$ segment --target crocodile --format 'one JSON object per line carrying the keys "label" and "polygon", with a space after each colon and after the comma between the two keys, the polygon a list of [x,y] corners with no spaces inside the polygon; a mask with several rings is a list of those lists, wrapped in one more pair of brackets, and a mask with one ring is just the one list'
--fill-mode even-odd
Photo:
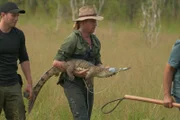
{"label": "crocodile", "polygon": [[[66,71],[68,76],[69,76],[69,80],[73,81],[75,76],[73,74],[74,71],[78,71],[87,70],[87,75],[86,73],[85,79],[84,79],[87,84],[87,87],[92,87],[93,85],[92,78],[96,77],[101,78],[106,78],[114,75],[121,71],[124,71],[130,69],[130,67],[118,68],[106,68],[98,66],[96,66],[93,64],[85,60],[79,59],[73,59],[66,61],[63,66],[64,67]],[[48,70],[41,76],[39,81],[37,83],[33,88],[33,94],[31,99],[29,99],[28,104],[28,113],[30,113],[34,105],[36,99],[38,95],[38,94],[43,86],[47,81],[47,80],[53,76],[59,76],[59,73],[61,73],[60,69],[56,67],[53,66]],[[30,95],[26,92],[24,92],[24,97],[28,98],[29,96]]]}

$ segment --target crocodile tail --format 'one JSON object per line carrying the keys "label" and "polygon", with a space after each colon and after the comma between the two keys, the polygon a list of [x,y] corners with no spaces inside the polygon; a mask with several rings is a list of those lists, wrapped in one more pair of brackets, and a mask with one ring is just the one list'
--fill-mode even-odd
{"label": "crocodile tail", "polygon": [[30,113],[33,107],[37,97],[40,91],[43,86],[47,81],[47,80],[53,76],[54,75],[56,75],[60,72],[58,68],[54,67],[51,68],[43,74],[38,82],[35,86],[34,88],[33,86],[33,90],[32,99],[29,100],[28,105],[28,113]]}

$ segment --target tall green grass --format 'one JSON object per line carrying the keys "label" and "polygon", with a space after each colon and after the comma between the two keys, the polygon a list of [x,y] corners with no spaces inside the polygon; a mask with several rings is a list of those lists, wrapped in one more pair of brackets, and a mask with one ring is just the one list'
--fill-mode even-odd
{"label": "tall green grass", "polygon": [[[101,52],[103,64],[108,66],[121,67],[131,66],[133,68],[126,72],[122,72],[112,77],[104,79],[96,78],[95,81],[95,98],[92,116],[92,120],[179,120],[179,112],[177,108],[167,109],[162,106],[153,104],[127,100],[123,100],[117,108],[111,114],[103,114],[101,111],[101,107],[106,103],[117,98],[121,98],[126,94],[158,99],[163,99],[163,89],[162,87],[164,67],[167,61],[173,44],[179,36],[177,33],[173,34],[168,32],[162,32],[159,37],[158,44],[155,48],[149,48],[146,44],[139,29],[128,29],[122,25],[106,22],[99,23],[96,33],[100,40],[102,45],[102,49]],[[41,17],[38,22],[34,20],[29,20],[22,18],[18,27],[23,30],[26,36],[26,43],[30,58],[33,81],[34,85],[36,84],[42,74],[52,66],[53,59],[59,47],[64,39],[68,36],[72,29],[72,23],[65,22],[61,23],[60,30],[55,32],[55,23],[52,21],[47,22],[48,18],[44,21]],[[38,97],[31,114],[26,116],[28,120],[71,120],[72,116],[65,96],[62,87],[56,85],[58,78],[52,77],[42,89]],[[110,110],[115,104],[107,106],[106,110]],[[3,113],[0,118],[0,119],[5,120]],[[27,109],[27,100],[24,99],[25,104]],[[22,73],[22,72],[19,68],[19,72]]]}

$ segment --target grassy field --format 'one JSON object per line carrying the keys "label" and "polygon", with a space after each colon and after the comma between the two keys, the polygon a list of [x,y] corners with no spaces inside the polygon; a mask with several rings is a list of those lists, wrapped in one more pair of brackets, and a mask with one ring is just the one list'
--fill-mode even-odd
{"label": "grassy field", "polygon": [[[101,41],[102,47],[101,53],[103,64],[115,67],[121,67],[132,66],[131,70],[119,74],[110,78],[104,79],[95,79],[95,98],[92,116],[92,120],[179,120],[179,112],[177,108],[167,109],[162,106],[153,104],[127,100],[123,100],[117,108],[111,114],[103,114],[101,111],[101,107],[106,103],[117,98],[121,98],[126,94],[158,99],[163,99],[163,91],[162,84],[164,67],[168,59],[172,46],[179,36],[178,32],[166,32],[165,30],[159,35],[158,44],[155,48],[148,47],[145,42],[139,29],[131,29],[127,28],[125,29],[120,25],[105,23],[100,23],[96,31],[97,35]],[[51,23],[45,25],[43,22],[38,24],[34,22],[22,22],[22,24],[18,24],[18,27],[23,30],[26,36],[26,42],[31,62],[32,76],[35,84],[43,73],[52,66],[53,57],[54,57],[59,47],[64,39],[72,30],[72,23],[67,23],[61,24],[60,30],[56,32],[53,30],[55,29]],[[72,116],[67,103],[62,87],[56,84],[58,78],[52,77],[43,88],[36,102],[31,114],[27,116],[28,120],[71,120]],[[110,110],[115,104],[108,106],[105,110]],[[24,99],[26,107],[27,107],[27,100]],[[0,119],[4,120],[4,117],[0,117]]]}

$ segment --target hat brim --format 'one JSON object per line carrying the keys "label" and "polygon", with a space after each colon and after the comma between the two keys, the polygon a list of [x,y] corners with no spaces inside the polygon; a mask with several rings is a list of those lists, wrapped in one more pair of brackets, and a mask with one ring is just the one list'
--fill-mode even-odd
{"label": "hat brim", "polygon": [[75,20],[73,20],[74,22],[79,21],[83,21],[88,19],[92,19],[100,21],[104,19],[104,17],[100,16],[87,16],[85,17],[81,17]]}
{"label": "hat brim", "polygon": [[7,12],[12,13],[17,13],[24,14],[25,12],[25,10],[15,9]]}

